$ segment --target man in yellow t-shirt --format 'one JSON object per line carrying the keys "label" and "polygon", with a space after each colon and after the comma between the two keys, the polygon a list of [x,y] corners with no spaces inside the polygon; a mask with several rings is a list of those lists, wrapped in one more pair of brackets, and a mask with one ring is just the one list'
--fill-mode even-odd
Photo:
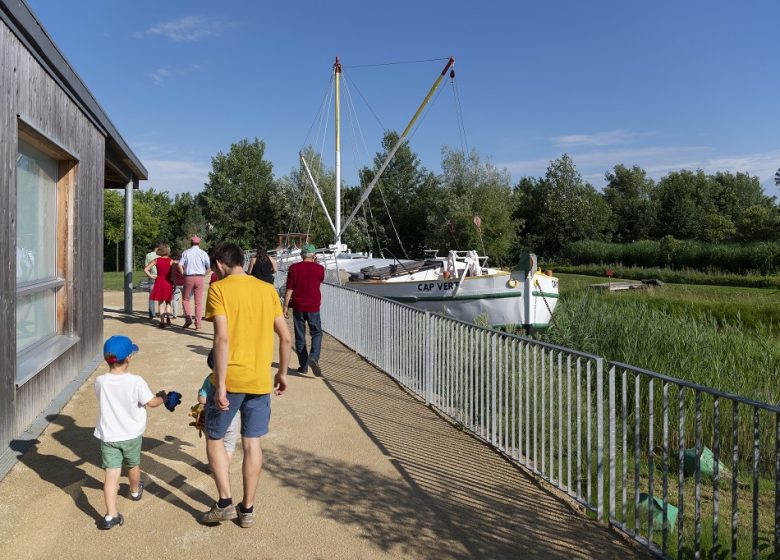
{"label": "man in yellow t-shirt", "polygon": [[[251,527],[255,518],[253,504],[262,465],[261,437],[267,433],[270,416],[270,392],[280,396],[287,390],[287,369],[291,352],[291,339],[277,293],[272,286],[246,274],[243,268],[243,253],[237,245],[223,242],[211,251],[211,264],[220,280],[209,287],[205,319],[214,323],[214,339],[213,348],[215,365],[212,377],[212,388],[207,397],[205,420],[208,460],[216,482],[219,498],[212,508],[202,516],[202,522],[210,524],[239,518],[240,527]],[[233,505],[229,476],[229,460],[222,440],[235,415],[240,411],[243,455],[244,498],[237,508]],[[279,367],[272,381],[271,372],[273,353],[274,332],[279,337]]]}

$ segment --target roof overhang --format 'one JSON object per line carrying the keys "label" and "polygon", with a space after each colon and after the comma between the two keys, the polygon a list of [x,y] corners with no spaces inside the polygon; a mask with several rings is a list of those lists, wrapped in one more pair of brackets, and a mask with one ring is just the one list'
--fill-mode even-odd
{"label": "roof overhang", "polygon": [[105,188],[123,188],[130,182],[137,186],[139,180],[148,180],[148,172],[139,159],[129,147],[100,105],[50,37],[24,0],[0,0],[0,18],[10,29],[62,89],[99,130],[105,137]]}

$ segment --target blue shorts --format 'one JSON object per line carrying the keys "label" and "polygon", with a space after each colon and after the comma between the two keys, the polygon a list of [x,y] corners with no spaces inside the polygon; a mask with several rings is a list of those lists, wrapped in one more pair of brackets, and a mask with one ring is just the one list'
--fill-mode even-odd
{"label": "blue shorts", "polygon": [[270,417],[270,394],[264,394],[260,395],[228,392],[227,396],[229,403],[228,410],[220,410],[214,401],[216,391],[213,385],[208,393],[205,411],[205,423],[206,433],[209,439],[218,440],[223,439],[237,412],[241,414],[241,437],[259,437],[268,433]]}

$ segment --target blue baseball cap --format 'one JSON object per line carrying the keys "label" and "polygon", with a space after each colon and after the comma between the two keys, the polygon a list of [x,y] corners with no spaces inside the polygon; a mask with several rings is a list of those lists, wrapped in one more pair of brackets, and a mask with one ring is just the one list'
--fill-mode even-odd
{"label": "blue baseball cap", "polygon": [[103,349],[104,358],[107,363],[112,364],[118,361],[123,361],[133,353],[138,352],[139,348],[127,336],[119,335],[115,335],[106,340]]}

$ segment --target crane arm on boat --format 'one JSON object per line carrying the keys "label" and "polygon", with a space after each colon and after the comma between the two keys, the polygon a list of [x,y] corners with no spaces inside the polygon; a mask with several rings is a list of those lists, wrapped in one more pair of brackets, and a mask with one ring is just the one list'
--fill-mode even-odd
{"label": "crane arm on boat", "polygon": [[397,151],[406,139],[412,127],[448,72],[454,64],[454,58],[450,57],[440,75],[436,80],[409,123],[387,156],[369,185],[366,188],[362,194],[357,204],[350,215],[341,226],[341,229],[336,236],[341,237],[354,218],[361,207],[368,198],[370,194]]}
{"label": "crane arm on boat", "polygon": [[339,235],[336,229],[326,206],[319,190],[308,165],[303,155],[303,153],[299,153],[299,156],[303,164],[313,190],[320,204],[332,230],[334,233],[334,235]]}

